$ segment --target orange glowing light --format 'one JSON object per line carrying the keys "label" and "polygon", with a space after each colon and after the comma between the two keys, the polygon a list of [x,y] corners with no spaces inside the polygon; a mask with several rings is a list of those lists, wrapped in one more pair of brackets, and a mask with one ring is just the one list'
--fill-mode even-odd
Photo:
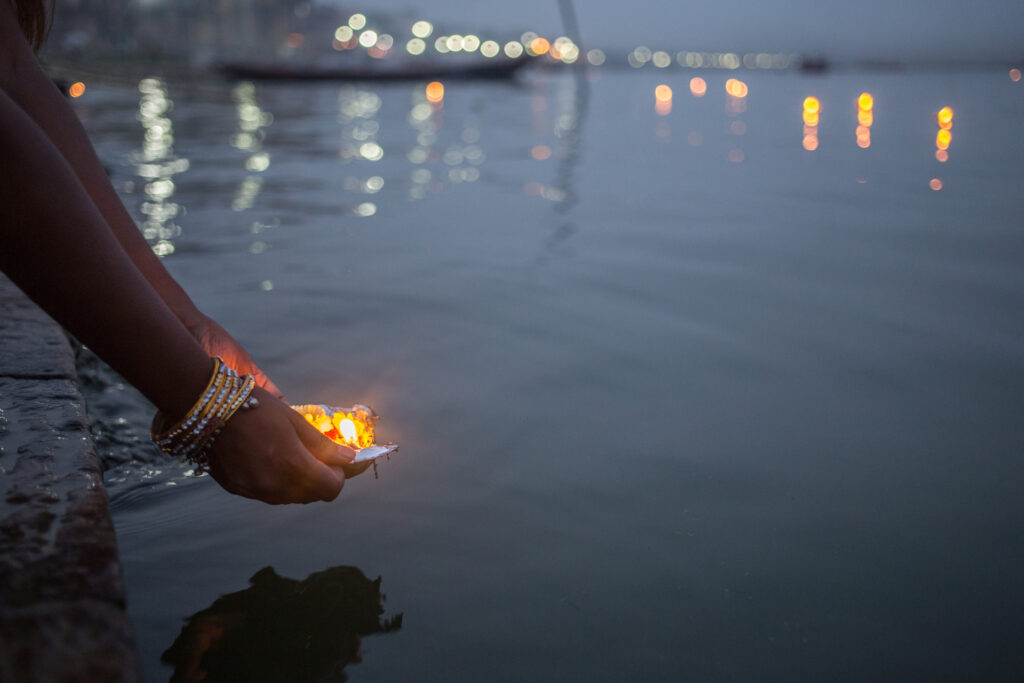
{"label": "orange glowing light", "polygon": [[873,123],[873,112],[865,110],[860,110],[858,113],[858,123],[863,126],[871,126]]}
{"label": "orange glowing light", "polygon": [[943,183],[939,178],[934,178],[929,181],[929,186],[932,190],[937,191],[941,190],[943,187]]}
{"label": "orange glowing light", "polygon": [[813,126],[817,126],[819,123],[819,114],[815,111],[811,111],[805,110],[803,113],[803,120],[806,125]]}
{"label": "orange glowing light", "polygon": [[803,103],[803,109],[805,113],[818,114],[820,110],[820,103],[818,99],[812,96],[808,96]]}
{"label": "orange glowing light", "polygon": [[1009,72],[1009,76],[1012,82],[1020,82],[1022,78],[1022,74],[1021,70],[1016,68],[1012,68]]}
{"label": "orange glowing light", "polygon": [[551,148],[545,145],[536,145],[531,150],[531,155],[533,159],[540,161],[546,160],[552,156],[552,152]]}
{"label": "orange glowing light", "polygon": [[293,32],[288,35],[285,42],[288,47],[293,49],[298,48],[302,46],[304,42],[304,35],[301,33],[297,33]]}
{"label": "orange glowing light", "polygon": [[808,151],[815,151],[818,147],[819,143],[818,139],[816,135],[805,135],[803,139],[803,148]]}
{"label": "orange glowing light", "polygon": [[728,154],[728,160],[733,163],[742,163],[745,158],[744,154],[742,150],[736,149],[731,149]]}
{"label": "orange glowing light", "polygon": [[950,107],[942,107],[937,114],[938,125],[944,130],[948,130],[952,128],[954,112]]}
{"label": "orange glowing light", "polygon": [[864,92],[859,96],[858,101],[858,106],[860,110],[869,111],[873,109],[874,102],[873,97],[870,93]]}
{"label": "orange glowing light", "polygon": [[660,116],[666,116],[670,114],[672,110],[672,100],[662,101],[659,100],[655,102],[655,109],[656,113]]}
{"label": "orange glowing light", "polygon": [[433,103],[438,103],[442,101],[444,97],[444,85],[438,81],[433,81],[426,86],[425,93],[427,100]]}
{"label": "orange glowing light", "polygon": [[293,406],[298,412],[302,413],[304,418],[320,432],[335,442],[359,448],[365,448],[376,444],[374,431],[377,415],[364,406],[357,406],[350,410],[337,410],[332,413],[325,410],[323,406],[315,405]]}
{"label": "orange glowing light", "polygon": [[660,84],[655,89],[655,99],[659,102],[671,102],[673,95],[673,91],[668,85]]}
{"label": "orange glowing light", "polygon": [[728,79],[725,86],[726,92],[733,97],[744,98],[748,95],[748,86],[737,79]]}
{"label": "orange glowing light", "polygon": [[73,98],[77,98],[83,95],[86,89],[86,87],[84,83],[80,81],[74,83],[70,86],[68,90],[68,94]]}
{"label": "orange glowing light", "polygon": [[952,138],[950,131],[946,129],[940,129],[936,136],[936,147],[940,150],[946,150],[949,148]]}
{"label": "orange glowing light", "polygon": [[689,86],[692,94],[697,97],[703,97],[707,91],[707,83],[703,78],[695,77],[690,80]]}
{"label": "orange glowing light", "polygon": [[945,163],[949,159],[949,155],[947,151],[941,149],[936,151],[935,156],[937,160],[941,163]]}
{"label": "orange glowing light", "polygon": [[550,43],[546,38],[538,37],[530,42],[530,51],[534,54],[539,56],[548,53],[551,47]]}

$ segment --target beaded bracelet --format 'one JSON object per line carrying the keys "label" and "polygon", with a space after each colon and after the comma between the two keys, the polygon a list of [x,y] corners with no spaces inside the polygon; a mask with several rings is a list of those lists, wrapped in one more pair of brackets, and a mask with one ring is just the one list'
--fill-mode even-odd
{"label": "beaded bracelet", "polygon": [[214,357],[214,369],[210,379],[196,403],[180,421],[157,434],[156,425],[165,421],[162,413],[158,410],[150,430],[152,440],[163,451],[190,461],[200,470],[208,470],[209,463],[207,453],[226,423],[238,410],[253,408],[259,405],[258,399],[251,395],[256,382],[251,374],[239,376],[237,372],[225,364],[220,357]]}

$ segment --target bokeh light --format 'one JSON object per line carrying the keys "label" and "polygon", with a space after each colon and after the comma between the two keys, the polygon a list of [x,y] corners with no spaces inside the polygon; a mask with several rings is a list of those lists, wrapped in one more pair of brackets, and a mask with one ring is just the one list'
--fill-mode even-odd
{"label": "bokeh light", "polygon": [[815,151],[819,148],[818,127],[821,107],[820,102],[815,96],[807,96],[802,103],[802,118],[804,123],[803,132],[802,147],[808,151]]}
{"label": "bokeh light", "polygon": [[442,101],[444,97],[444,85],[438,81],[434,81],[425,86],[425,95],[428,101],[434,103],[438,103]]}
{"label": "bokeh light", "polygon": [[929,187],[934,191],[938,191],[943,189],[943,183],[941,179],[937,178],[932,178],[929,182]]}
{"label": "bokeh light", "polygon": [[586,56],[588,63],[594,66],[600,66],[604,64],[606,60],[606,54],[601,49],[592,49],[587,52]]}
{"label": "bokeh light", "polygon": [[548,40],[542,37],[536,37],[529,44],[529,51],[531,55],[540,56],[547,54],[551,46]]}
{"label": "bokeh light", "polygon": [[1020,69],[1016,68],[1012,68],[1009,72],[1009,76],[1011,80],[1016,83],[1021,81],[1022,77],[1022,73]]}
{"label": "bokeh light", "polygon": [[501,50],[500,46],[496,41],[488,40],[482,43],[480,47],[480,51],[483,56],[487,58],[492,58],[497,56]]}
{"label": "bokeh light", "polygon": [[524,51],[522,43],[515,41],[508,41],[505,45],[503,50],[506,56],[513,59],[521,57]]}
{"label": "bokeh light", "polygon": [[531,157],[536,160],[541,161],[549,159],[552,155],[552,152],[551,148],[545,145],[536,145],[531,150]]}
{"label": "bokeh light", "polygon": [[671,65],[672,60],[670,55],[666,52],[662,51],[658,51],[653,53],[651,60],[655,67],[660,68],[666,68]]}
{"label": "bokeh light", "polygon": [[433,31],[433,26],[429,21],[421,20],[414,23],[411,30],[412,34],[417,38],[424,39],[430,36]]}
{"label": "bokeh light", "polygon": [[703,97],[707,91],[707,83],[702,77],[693,77],[689,83],[689,87],[692,94],[697,97]]}
{"label": "bokeh light", "polygon": [[406,51],[412,55],[422,55],[426,48],[425,42],[419,38],[413,38],[408,41],[406,45]]}
{"label": "bokeh light", "polygon": [[655,97],[657,101],[672,101],[673,93],[671,87],[665,84],[659,84],[655,89]]}
{"label": "bokeh light", "polygon": [[942,129],[947,130],[952,129],[954,113],[952,109],[947,106],[939,110],[937,117],[938,124]]}
{"label": "bokeh light", "polygon": [[351,15],[348,21],[348,26],[357,31],[363,29],[366,25],[367,21],[365,15],[359,13]]}
{"label": "bokeh light", "polygon": [[864,92],[857,98],[858,114],[858,125],[856,129],[856,141],[859,148],[866,149],[871,146],[871,132],[870,128],[873,123],[873,116],[874,98],[869,92]]}
{"label": "bokeh light", "polygon": [[738,98],[745,98],[748,94],[748,86],[743,82],[737,79],[731,79],[726,80],[725,90],[729,95]]}
{"label": "bokeh light", "polygon": [[82,81],[78,81],[70,85],[68,91],[69,97],[76,98],[81,97],[85,93],[86,89],[85,85]]}
{"label": "bokeh light", "polygon": [[366,48],[370,48],[376,44],[378,39],[378,35],[376,31],[370,30],[366,30],[359,35],[358,41],[360,45]]}

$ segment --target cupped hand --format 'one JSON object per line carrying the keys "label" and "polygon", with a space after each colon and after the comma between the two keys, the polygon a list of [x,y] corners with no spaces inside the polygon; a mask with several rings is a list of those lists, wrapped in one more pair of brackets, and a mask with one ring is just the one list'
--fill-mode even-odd
{"label": "cupped hand", "polygon": [[220,356],[225,363],[240,374],[253,374],[257,384],[279,399],[284,399],[283,394],[278,388],[255,363],[247,352],[224,328],[210,317],[200,314],[195,318],[186,323],[186,328],[210,356]]}
{"label": "cupped hand", "polygon": [[342,489],[345,478],[343,467],[350,465],[356,454],[352,448],[335,443],[321,434],[298,413],[263,389],[257,388],[252,392],[260,401],[258,408],[239,410],[225,425],[208,452],[210,474],[226,491],[272,504],[301,503],[335,499]]}

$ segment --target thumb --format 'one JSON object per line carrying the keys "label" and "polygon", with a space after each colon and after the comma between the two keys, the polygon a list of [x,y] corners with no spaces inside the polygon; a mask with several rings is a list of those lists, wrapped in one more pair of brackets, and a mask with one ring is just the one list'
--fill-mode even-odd
{"label": "thumb", "polygon": [[305,447],[317,460],[326,465],[334,467],[338,467],[352,463],[355,457],[355,450],[351,447],[336,443],[322,434],[307,422],[304,417],[292,409],[290,418],[300,440]]}

